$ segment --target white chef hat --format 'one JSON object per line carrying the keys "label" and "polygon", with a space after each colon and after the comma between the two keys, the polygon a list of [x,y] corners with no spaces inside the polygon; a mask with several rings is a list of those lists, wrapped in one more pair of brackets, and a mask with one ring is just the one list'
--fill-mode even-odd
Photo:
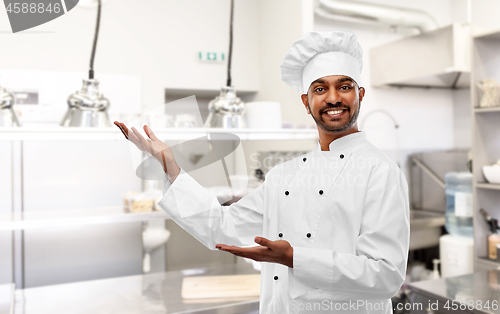
{"label": "white chef hat", "polygon": [[342,75],[351,77],[361,87],[362,56],[363,54],[361,47],[357,41],[355,33],[351,31],[327,31],[325,32],[311,32],[305,35],[293,43],[284,58],[280,66],[282,80],[288,85],[294,87],[300,94],[306,94],[309,88],[311,83],[321,77],[333,75]]}

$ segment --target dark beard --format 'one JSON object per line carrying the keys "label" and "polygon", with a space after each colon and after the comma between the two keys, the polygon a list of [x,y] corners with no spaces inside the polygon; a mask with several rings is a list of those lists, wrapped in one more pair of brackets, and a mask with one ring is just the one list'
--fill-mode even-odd
{"label": "dark beard", "polygon": [[[335,128],[333,128],[327,125],[324,121],[322,117],[316,118],[311,111],[311,115],[317,125],[322,129],[327,132],[343,132],[351,128],[356,122],[359,115],[361,104],[360,102],[358,108],[358,109],[352,117],[347,123],[342,126]],[[334,109],[336,108],[331,108]]]}

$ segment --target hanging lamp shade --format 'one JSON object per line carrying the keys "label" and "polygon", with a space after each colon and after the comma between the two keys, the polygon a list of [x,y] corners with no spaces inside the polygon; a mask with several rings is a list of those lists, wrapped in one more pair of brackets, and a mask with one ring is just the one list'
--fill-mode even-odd
{"label": "hanging lamp shade", "polygon": [[205,123],[205,127],[210,128],[247,128],[247,125],[245,113],[245,104],[241,99],[237,97],[235,89],[231,83],[231,65],[232,55],[233,33],[234,0],[231,0],[230,17],[230,28],[228,61],[227,74],[227,83],[225,87],[222,87],[220,95],[210,102],[208,106],[209,108],[209,115]]}
{"label": "hanging lamp shade", "polygon": [[83,85],[81,89],[68,97],[68,109],[60,124],[61,126],[68,127],[111,127],[111,123],[107,111],[110,105],[110,101],[102,95],[99,90],[99,81],[94,78],[94,69],[93,67],[99,31],[101,11],[101,0],[96,0],[97,6],[98,10],[97,15],[95,31],[90,61],[89,78],[87,79],[83,79]]}
{"label": "hanging lamp shade", "polygon": [[13,94],[8,91],[4,88],[0,86],[0,127],[19,127],[20,123],[16,113],[13,108],[15,102],[15,98]]}
{"label": "hanging lamp shade", "polygon": [[62,126],[69,127],[112,127],[106,110],[109,108],[109,100],[104,97],[99,91],[99,81],[92,79],[83,79],[83,85],[80,91],[78,91],[68,97],[68,104],[69,108],[61,123]]}
{"label": "hanging lamp shade", "polygon": [[221,88],[221,94],[209,103],[209,115],[205,124],[205,127],[216,128],[246,128],[247,124],[245,116],[245,106],[241,99],[237,97],[234,87],[227,86]]}

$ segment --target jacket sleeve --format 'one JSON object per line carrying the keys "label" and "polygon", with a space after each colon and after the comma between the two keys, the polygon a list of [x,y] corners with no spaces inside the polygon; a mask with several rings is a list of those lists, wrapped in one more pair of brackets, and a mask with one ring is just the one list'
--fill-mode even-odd
{"label": "jacket sleeve", "polygon": [[246,246],[256,245],[254,241],[255,236],[262,235],[263,212],[265,201],[265,183],[260,186],[230,206],[222,206],[214,195],[202,186],[181,168],[180,173],[172,184],[166,179],[163,190],[164,194],[158,205],[164,211],[180,226],[208,248],[216,251],[215,245],[220,243],[229,245]]}
{"label": "jacket sleeve", "polygon": [[299,247],[294,247],[293,256],[293,268],[289,268],[291,283],[291,297],[295,298],[309,290],[316,288],[331,292],[334,300],[389,299],[395,295],[403,283],[405,279],[409,245],[409,210],[408,187],[404,175],[396,165],[387,164],[379,166],[369,180],[364,205],[360,232],[355,242],[355,254],[342,253],[330,250]]}

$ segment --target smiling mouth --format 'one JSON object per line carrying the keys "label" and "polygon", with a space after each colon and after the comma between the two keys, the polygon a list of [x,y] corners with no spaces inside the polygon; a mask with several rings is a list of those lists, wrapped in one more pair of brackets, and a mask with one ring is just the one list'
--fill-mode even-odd
{"label": "smiling mouth", "polygon": [[327,117],[334,118],[338,118],[344,115],[344,113],[348,111],[347,109],[331,109],[323,111],[323,114],[327,116]]}

